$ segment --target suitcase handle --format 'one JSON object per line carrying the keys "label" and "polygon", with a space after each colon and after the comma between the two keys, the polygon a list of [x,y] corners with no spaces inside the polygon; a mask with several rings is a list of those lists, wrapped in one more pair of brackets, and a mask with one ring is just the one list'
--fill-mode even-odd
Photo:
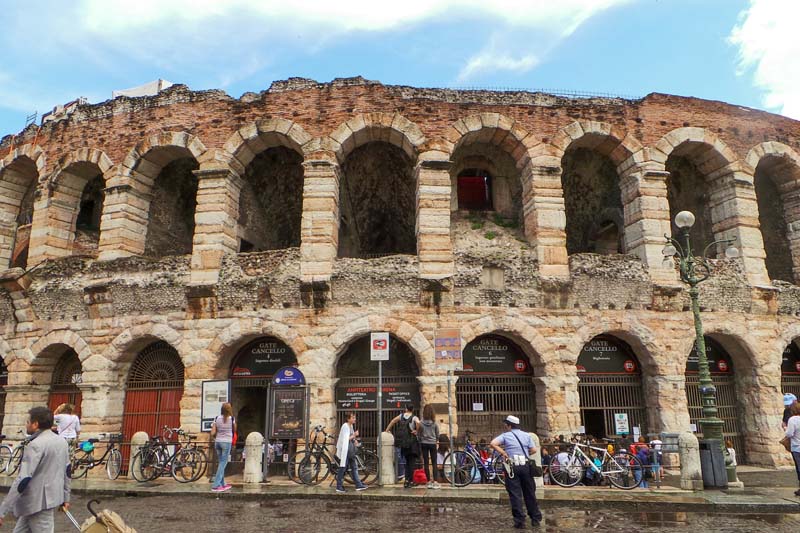
{"label": "suitcase handle", "polygon": [[101,502],[100,501],[96,499],[91,499],[87,504],[87,508],[90,513],[97,519],[98,517],[97,513],[95,511],[92,506],[94,505],[92,504],[98,504]]}

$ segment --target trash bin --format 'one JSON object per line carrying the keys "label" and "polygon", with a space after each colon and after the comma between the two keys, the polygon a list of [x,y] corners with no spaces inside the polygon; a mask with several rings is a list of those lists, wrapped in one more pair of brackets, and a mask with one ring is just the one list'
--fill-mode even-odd
{"label": "trash bin", "polygon": [[726,470],[724,456],[721,445],[721,441],[716,439],[704,439],[699,441],[699,448],[702,477],[705,488],[727,488],[728,484],[728,478]]}

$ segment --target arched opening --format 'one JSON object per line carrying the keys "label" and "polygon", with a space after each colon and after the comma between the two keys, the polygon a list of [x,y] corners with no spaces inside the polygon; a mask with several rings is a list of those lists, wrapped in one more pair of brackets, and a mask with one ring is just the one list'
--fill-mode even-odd
{"label": "arched opening", "polygon": [[[765,263],[770,279],[795,283],[794,271],[796,262],[800,265],[800,242],[791,242],[789,229],[800,220],[800,187],[796,186],[800,179],[800,168],[788,159],[772,156],[768,156],[761,159],[755,170],[754,184],[759,213],[759,223],[766,253]],[[793,260],[793,255],[798,256],[797,260]]]}
{"label": "arched opening", "polygon": [[562,159],[562,184],[566,218],[567,254],[585,253],[614,254],[624,252],[624,239],[620,230],[623,226],[623,209],[618,175],[614,164],[609,157],[595,150],[574,144],[566,150]]}
{"label": "arched opening", "polygon": [[295,247],[300,246],[300,227],[302,211],[304,170],[302,166],[303,156],[292,149],[282,146],[276,146],[262,151],[247,166],[239,204],[239,226],[240,252],[254,252]]}
{"label": "arched opening", "polygon": [[402,149],[387,142],[373,141],[358,147],[349,154],[342,165],[339,196],[340,216],[338,257],[370,258],[396,254],[416,254],[416,189],[412,160]]}
{"label": "arched opening", "polygon": [[513,158],[501,148],[492,144],[466,141],[453,152],[451,172],[451,217],[455,237],[478,230],[483,234],[489,231],[495,234],[508,233],[512,238],[524,240],[522,225],[522,189],[520,175]]}
{"label": "arched opening", "polygon": [[[166,342],[160,340],[151,343],[138,353],[130,369],[127,380],[122,423],[123,442],[128,443],[136,432],[143,431],[152,436],[161,434],[163,426],[180,427],[180,407],[184,386],[184,366],[176,349]],[[123,469],[128,466],[129,446],[125,445],[123,449]]]}
{"label": "arched opening", "polygon": [[522,427],[532,431],[537,429],[536,400],[532,366],[528,357],[520,347],[510,340],[500,335],[491,334],[479,337],[468,344],[463,351],[463,370],[458,372],[458,379],[456,383],[456,397],[459,431],[471,430],[481,437],[495,436],[502,432],[502,421],[507,415],[512,414],[519,417]]}
{"label": "arched opening", "polygon": [[169,148],[155,148],[156,154],[148,154],[148,159],[161,157],[170,158],[158,174],[153,185],[149,211],[149,219],[145,244],[145,255],[155,257],[191,254],[195,222],[194,222],[197,199],[198,181],[193,171],[200,167],[194,157],[173,157]]}
{"label": "arched opening", "polygon": [[[347,412],[354,411],[358,413],[358,429],[365,442],[372,444],[376,443],[379,431],[377,416],[377,398],[378,362],[370,360],[370,335],[368,334],[353,341],[339,358],[336,367],[337,386],[336,391],[337,428],[341,425]],[[411,402],[419,408],[420,396],[418,379],[419,370],[414,353],[409,346],[390,334],[389,361],[383,361],[383,422],[384,426],[394,417],[403,412],[405,403]]]}
{"label": "arched opening", "polygon": [[[725,439],[732,439],[737,455],[737,462],[742,465],[746,460],[746,448],[742,431],[743,425],[739,416],[744,410],[738,399],[736,388],[734,366],[731,357],[721,344],[710,337],[704,336],[706,351],[712,382],[716,389],[716,403],[718,411],[718,417],[723,420],[723,435]],[[699,421],[703,417],[702,408],[702,400],[699,389],[698,358],[695,345],[687,359],[685,375],[686,391],[690,422],[696,429],[698,438],[703,438]]]}
{"label": "arched opening", "polygon": [[648,429],[646,408],[641,369],[638,359],[629,345],[618,338],[608,335],[600,335],[585,344],[577,360],[577,369],[579,380],[578,389],[580,401],[581,421],[586,434],[599,438],[618,438],[624,429],[618,419],[621,414],[627,422],[629,435],[634,437],[637,432],[641,435],[647,435]]}
{"label": "arched opening", "polygon": [[81,193],[74,231],[74,251],[79,254],[95,254],[97,250],[100,236],[100,223],[102,214],[105,182],[102,174],[98,174],[87,181]]}
{"label": "arched opening", "polygon": [[269,388],[274,374],[281,368],[287,366],[297,366],[297,357],[289,346],[276,337],[267,336],[254,339],[238,350],[232,361],[229,374],[231,382],[231,400],[237,419],[239,435],[244,438],[251,432],[257,432],[268,436],[267,429]]}
{"label": "arched opening", "polygon": [[27,263],[28,245],[30,237],[34,201],[38,178],[38,170],[35,162],[26,156],[22,156],[17,158],[2,170],[0,177],[0,233],[5,244],[0,252],[5,263],[12,267],[26,268]]}
{"label": "arched opening", "polygon": [[[674,221],[676,215],[681,211],[691,211],[695,216],[696,220],[690,231],[690,237],[693,245],[700,248],[693,250],[697,254],[702,254],[704,246],[714,241],[714,233],[712,228],[711,201],[711,194],[706,177],[698,166],[698,158],[711,149],[707,145],[696,143],[686,142],[677,147],[668,158],[666,164],[666,170],[670,173],[667,182],[667,195],[670,213],[670,220]],[[710,248],[708,252],[709,257],[716,257],[716,250]]]}
{"label": "arched opening", "polygon": [[800,399],[800,348],[797,343],[799,339],[795,339],[787,346],[782,355],[781,376],[781,391],[783,394],[792,393]]}
{"label": "arched opening", "polygon": [[82,381],[82,366],[77,353],[72,348],[68,348],[61,356],[54,367],[49,396],[48,401],[48,406],[51,410],[55,410],[61,403],[68,403],[75,406],[75,410],[74,414],[81,415],[82,394],[78,386]]}

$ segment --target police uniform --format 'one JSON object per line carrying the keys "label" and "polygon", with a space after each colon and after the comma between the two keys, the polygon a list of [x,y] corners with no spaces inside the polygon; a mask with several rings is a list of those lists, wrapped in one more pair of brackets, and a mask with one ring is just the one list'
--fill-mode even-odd
{"label": "police uniform", "polygon": [[516,416],[508,416],[504,421],[513,425],[514,429],[504,432],[493,440],[491,444],[501,447],[508,456],[513,465],[514,477],[506,476],[505,487],[509,495],[515,528],[525,528],[525,520],[526,510],[534,525],[538,525],[543,518],[537,502],[535,492],[535,483],[530,468],[527,463],[530,448],[534,447],[531,436],[518,428],[519,420]]}

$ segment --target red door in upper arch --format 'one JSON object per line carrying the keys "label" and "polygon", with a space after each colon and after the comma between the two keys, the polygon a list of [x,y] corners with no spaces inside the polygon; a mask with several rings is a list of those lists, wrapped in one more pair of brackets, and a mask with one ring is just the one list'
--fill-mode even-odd
{"label": "red door in upper arch", "polygon": [[82,367],[77,354],[74,350],[68,349],[58,360],[54,369],[48,401],[48,407],[53,412],[61,403],[68,403],[75,406],[74,414],[81,416],[82,395],[80,390],[77,385],[82,382]]}

